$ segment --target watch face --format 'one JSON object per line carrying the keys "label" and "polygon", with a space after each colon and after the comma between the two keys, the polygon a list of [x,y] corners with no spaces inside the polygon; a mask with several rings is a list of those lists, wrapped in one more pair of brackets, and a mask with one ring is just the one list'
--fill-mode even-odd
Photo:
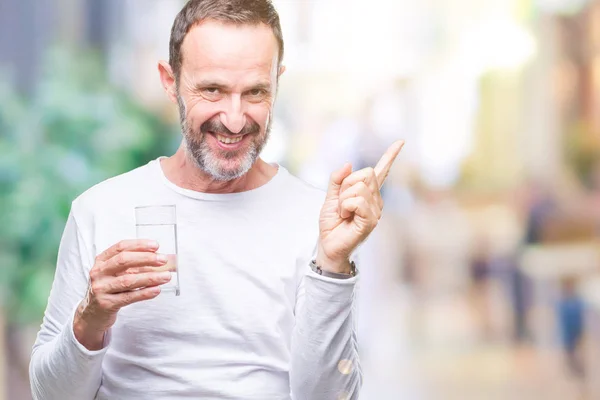
{"label": "watch face", "polygon": [[356,275],[356,265],[354,261],[351,261],[351,275],[354,276]]}

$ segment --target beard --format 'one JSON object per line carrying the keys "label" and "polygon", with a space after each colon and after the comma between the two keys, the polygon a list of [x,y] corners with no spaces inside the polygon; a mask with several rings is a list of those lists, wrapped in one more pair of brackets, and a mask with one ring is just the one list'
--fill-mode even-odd
{"label": "beard", "polygon": [[[186,107],[180,95],[177,96],[183,138],[186,152],[199,169],[211,176],[216,181],[230,181],[246,174],[254,164],[267,142],[271,132],[271,117],[267,122],[264,135],[260,135],[260,126],[254,121],[248,122],[239,133],[234,133],[221,123],[218,117],[214,117],[206,121],[196,130],[191,127],[186,118]],[[224,136],[248,135],[250,143],[244,148],[233,151],[211,149],[207,141],[209,132],[214,134],[218,133]]]}

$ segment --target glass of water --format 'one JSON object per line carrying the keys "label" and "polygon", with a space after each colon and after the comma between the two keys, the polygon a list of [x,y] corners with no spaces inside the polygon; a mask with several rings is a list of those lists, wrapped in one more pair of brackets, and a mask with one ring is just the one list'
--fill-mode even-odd
{"label": "glass of water", "polygon": [[178,275],[177,254],[177,236],[176,209],[175,205],[158,205],[156,206],[140,206],[135,208],[136,235],[138,239],[144,239],[155,240],[160,244],[157,253],[166,255],[168,259],[168,263],[161,267],[156,267],[156,271],[171,271],[171,281],[165,284],[161,285],[161,292],[174,292],[175,296],[180,296],[180,288]]}

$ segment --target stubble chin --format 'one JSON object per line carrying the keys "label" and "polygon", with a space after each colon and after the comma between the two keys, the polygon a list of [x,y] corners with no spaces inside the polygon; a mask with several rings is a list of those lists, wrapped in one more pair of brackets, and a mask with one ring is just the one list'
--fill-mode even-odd
{"label": "stubble chin", "polygon": [[200,140],[195,140],[189,137],[189,135],[184,135],[184,143],[187,157],[201,170],[211,176],[214,180],[221,181],[229,181],[240,177],[247,173],[256,161],[263,146],[252,143],[245,150],[235,153],[228,153],[223,151],[212,149],[207,142],[207,135],[200,133]]}

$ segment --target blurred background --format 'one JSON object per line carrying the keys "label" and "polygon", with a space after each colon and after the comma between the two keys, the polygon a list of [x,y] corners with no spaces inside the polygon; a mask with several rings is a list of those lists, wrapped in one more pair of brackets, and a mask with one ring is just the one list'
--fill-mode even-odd
{"label": "blurred background", "polygon": [[[600,399],[600,30],[600,0],[276,0],[285,37],[287,70],[280,83],[272,137],[263,155],[267,161],[278,162],[309,183],[325,188],[330,172],[350,160],[356,169],[375,164],[387,146],[399,137],[407,142],[384,188],[385,212],[380,224],[360,250],[363,254],[358,324],[365,375],[364,399]],[[183,0],[0,0],[0,400],[29,400],[28,357],[44,311],[54,272],[57,249],[72,199],[96,183],[175,151],[180,139],[176,108],[163,95],[156,68],[158,59],[167,59],[170,28]]]}

